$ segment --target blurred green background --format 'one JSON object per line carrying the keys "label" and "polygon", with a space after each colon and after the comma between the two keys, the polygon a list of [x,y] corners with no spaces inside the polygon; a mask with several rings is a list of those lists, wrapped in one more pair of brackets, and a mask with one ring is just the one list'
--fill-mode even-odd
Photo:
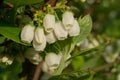
{"label": "blurred green background", "polygon": [[[73,65],[83,68],[83,67],[85,68],[86,66],[95,69],[97,73],[94,77],[94,80],[120,80],[120,63],[119,65],[120,57],[120,13],[120,4],[119,6],[120,0],[72,0],[70,4],[73,9],[73,10],[76,14],[76,16],[87,14],[90,13],[93,21],[93,27],[91,33],[88,37],[88,41],[87,41],[89,44],[89,46],[91,42],[96,45],[97,44],[104,46],[103,48],[98,48],[100,49],[96,52],[93,51],[91,54],[92,55],[84,56],[84,59],[81,60],[81,62],[77,61],[78,63],[75,65],[76,60],[73,64]],[[76,65],[79,63],[81,65]],[[82,58],[78,58],[79,60]],[[93,40],[95,39],[96,41]],[[95,42],[97,41],[98,43]],[[75,68],[77,68],[76,66]],[[92,80],[91,78],[90,80]],[[85,43],[84,44],[85,46]]]}

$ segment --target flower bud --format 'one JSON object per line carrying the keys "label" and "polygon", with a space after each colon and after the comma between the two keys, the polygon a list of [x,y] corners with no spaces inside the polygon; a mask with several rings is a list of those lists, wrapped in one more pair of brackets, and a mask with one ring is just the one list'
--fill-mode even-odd
{"label": "flower bud", "polygon": [[43,28],[39,28],[39,26],[35,31],[35,36],[33,40],[33,47],[34,47],[36,51],[43,51],[45,49],[46,45],[46,38],[44,33]]}
{"label": "flower bud", "polygon": [[58,67],[60,62],[59,56],[57,54],[53,53],[50,53],[46,55],[45,60],[46,63],[50,69],[54,69]]}
{"label": "flower bud", "polygon": [[68,30],[73,26],[74,22],[74,17],[72,12],[70,12],[67,11],[63,14],[62,18],[62,22],[66,30]]}
{"label": "flower bud", "polygon": [[36,65],[40,63],[39,62],[43,61],[42,60],[42,57],[38,54],[40,53],[34,50],[36,49],[32,48],[30,48],[26,51],[25,56],[28,60],[29,59],[30,62]]}
{"label": "flower bud", "polygon": [[51,33],[46,34],[46,41],[50,44],[54,43],[56,40],[55,34],[53,32],[49,32]]}
{"label": "flower bud", "polygon": [[31,43],[31,42],[33,39],[34,35],[34,31],[35,27],[29,24],[25,26],[24,27],[21,32],[21,40],[26,43]]}
{"label": "flower bud", "polygon": [[43,25],[44,27],[46,32],[49,33],[52,31],[53,31],[55,23],[55,19],[54,15],[48,14],[46,14],[43,20]]}
{"label": "flower bud", "polygon": [[74,22],[73,26],[69,29],[68,34],[69,32],[69,36],[75,36],[79,35],[80,31],[80,28],[78,23],[77,20],[74,20]]}
{"label": "flower bud", "polygon": [[56,36],[58,40],[63,40],[67,38],[68,33],[63,27],[62,23],[61,22],[57,22],[56,24],[55,22],[55,26],[54,30],[55,36]]}

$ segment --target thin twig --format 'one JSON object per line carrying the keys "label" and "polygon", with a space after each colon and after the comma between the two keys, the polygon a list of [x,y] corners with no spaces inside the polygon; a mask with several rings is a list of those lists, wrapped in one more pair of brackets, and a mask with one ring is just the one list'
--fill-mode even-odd
{"label": "thin twig", "polygon": [[43,62],[41,62],[37,65],[34,75],[33,80],[39,80],[39,76],[41,72],[41,67]]}
{"label": "thin twig", "polygon": [[107,68],[109,68],[113,66],[113,64],[107,64],[100,66],[94,69],[93,70],[93,71],[98,72]]}
{"label": "thin twig", "polygon": [[55,6],[57,1],[58,0],[49,0],[48,2],[51,6]]}

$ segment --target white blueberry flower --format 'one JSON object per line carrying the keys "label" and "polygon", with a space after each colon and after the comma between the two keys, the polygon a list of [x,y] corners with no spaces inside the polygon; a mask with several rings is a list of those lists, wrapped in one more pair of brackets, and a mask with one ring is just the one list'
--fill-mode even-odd
{"label": "white blueberry flower", "polygon": [[120,80],[120,73],[118,73],[117,78],[117,80]]}
{"label": "white blueberry flower", "polygon": [[94,46],[95,47],[99,46],[99,43],[97,39],[93,38],[92,41],[92,42]]}
{"label": "white blueberry flower", "polygon": [[29,48],[25,53],[25,57],[32,63],[36,65],[40,63],[39,62],[43,61],[42,60],[42,57],[40,56],[38,51],[34,51],[36,50],[33,48]]}
{"label": "white blueberry flower", "polygon": [[51,33],[46,34],[46,41],[50,44],[54,43],[56,40],[55,34],[53,32],[49,32]]}
{"label": "white blueberry flower", "polygon": [[11,58],[8,59],[10,60],[7,60],[6,64],[11,65],[13,63],[13,59]]}
{"label": "white blueberry flower", "polygon": [[63,13],[62,20],[62,22],[66,30],[70,29],[73,25],[74,23],[74,17],[72,12],[66,11],[67,12]]}
{"label": "white blueberry flower", "polygon": [[45,60],[42,65],[42,68],[43,72],[47,73],[48,74],[53,75],[54,72],[57,67],[58,69],[59,63],[60,65],[60,60],[61,60],[60,56],[56,54],[51,52],[52,53],[48,53],[45,57]]}
{"label": "white blueberry flower", "polygon": [[74,23],[72,27],[68,30],[69,36],[75,36],[79,35],[80,31],[80,28],[78,23],[77,20],[74,20]]}
{"label": "white blueberry flower", "polygon": [[53,53],[48,53],[45,58],[45,61],[48,66],[50,69],[54,69],[58,67],[60,62],[59,56],[57,54]]}
{"label": "white blueberry flower", "polygon": [[56,24],[55,22],[55,26],[54,30],[55,36],[56,36],[58,40],[63,40],[67,38],[68,32],[69,31],[66,31],[63,27],[62,23],[61,22],[57,22]]}
{"label": "white blueberry flower", "polygon": [[85,39],[81,41],[76,44],[79,48],[79,45],[81,50],[88,48],[89,42],[87,38],[85,38]]}
{"label": "white blueberry flower", "polygon": [[81,50],[89,48],[94,48],[98,46],[99,46],[99,42],[94,38],[93,38],[90,43],[89,40],[87,38],[82,41],[78,43],[77,44],[78,47],[79,45]]}
{"label": "white blueberry flower", "polygon": [[8,56],[3,56],[0,61],[1,62],[6,64],[7,65],[11,65],[13,62],[13,58],[12,58]]}
{"label": "white blueberry flower", "polygon": [[40,44],[44,41],[44,38],[43,38],[45,34],[44,35],[44,31],[43,28],[37,27],[35,31],[35,33],[34,37],[37,43]]}
{"label": "white blueberry flower", "polygon": [[49,71],[49,68],[45,61],[42,63],[42,71],[46,73],[50,72]]}
{"label": "white blueberry flower", "polygon": [[42,28],[37,28],[35,31],[35,36],[33,40],[33,46],[36,51],[43,51],[45,49],[46,45],[46,38],[44,32]]}
{"label": "white blueberry flower", "polygon": [[34,31],[35,27],[33,25],[27,24],[29,25],[24,26],[21,32],[21,41],[25,42],[26,43],[31,43],[31,42],[33,39],[34,35]]}
{"label": "white blueberry flower", "polygon": [[49,33],[52,31],[53,31],[55,23],[55,19],[54,15],[48,14],[46,14],[43,20],[43,25],[44,27],[46,32]]}
{"label": "white blueberry flower", "polygon": [[44,61],[42,65],[42,71],[48,74],[52,75],[54,73],[55,69],[55,67],[53,68],[54,67],[49,67],[45,61]]}
{"label": "white blueberry flower", "polygon": [[109,54],[107,52],[107,55],[104,55],[105,61],[108,63],[112,63],[116,60],[119,55],[118,51],[117,53],[111,54],[113,53]]}
{"label": "white blueberry flower", "polygon": [[2,57],[1,62],[3,62],[3,63],[8,61],[8,57],[7,56],[3,56],[5,57]]}

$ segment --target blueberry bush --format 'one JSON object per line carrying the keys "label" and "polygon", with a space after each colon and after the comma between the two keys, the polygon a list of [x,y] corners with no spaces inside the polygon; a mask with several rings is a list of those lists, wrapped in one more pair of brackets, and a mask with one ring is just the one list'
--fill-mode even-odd
{"label": "blueberry bush", "polygon": [[119,7],[119,0],[1,0],[0,3],[0,80],[120,80],[120,66],[119,62],[120,58],[119,53],[120,55],[120,34],[119,30],[120,26]]}

